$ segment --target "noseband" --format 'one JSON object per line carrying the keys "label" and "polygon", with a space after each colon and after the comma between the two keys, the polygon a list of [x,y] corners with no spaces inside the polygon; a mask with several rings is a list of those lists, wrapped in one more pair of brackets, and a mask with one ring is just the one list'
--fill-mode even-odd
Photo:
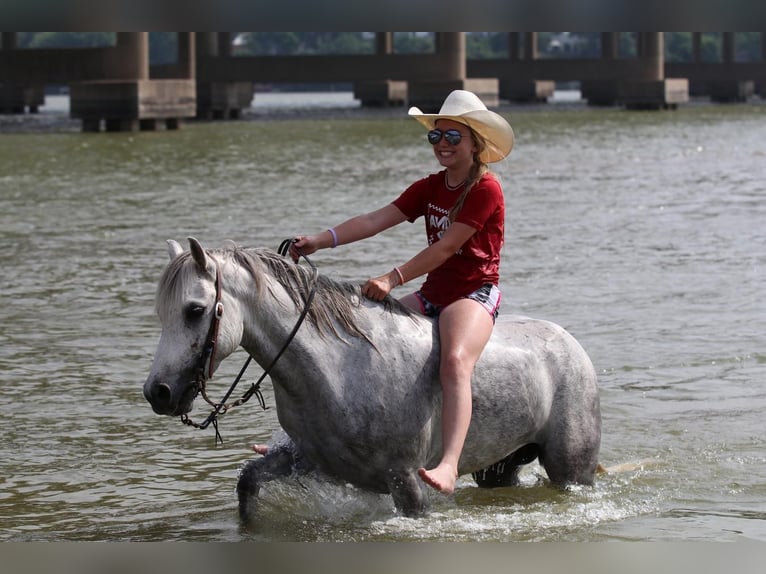
{"label": "noseband", "polygon": [[[312,286],[306,299],[304,307],[296,323],[282,347],[260,378],[238,399],[230,404],[226,403],[244,374],[252,359],[250,354],[234,381],[220,402],[216,403],[209,398],[206,391],[206,381],[213,376],[214,358],[220,326],[220,322],[224,311],[224,306],[222,300],[222,277],[219,263],[215,260],[216,268],[215,286],[216,296],[211,322],[203,349],[198,362],[195,385],[197,389],[197,394],[201,394],[204,400],[214,408],[202,423],[193,422],[186,414],[181,415],[181,420],[184,424],[201,429],[206,429],[212,423],[216,434],[216,444],[220,441],[223,445],[223,440],[218,429],[218,416],[224,414],[232,408],[245,403],[255,394],[262,409],[267,409],[260,386],[294,338],[307,315],[316,292],[317,285],[318,271],[316,267],[305,255],[301,255],[313,270]],[[278,251],[282,256],[286,256],[290,246],[295,240],[286,239],[281,244]]]}

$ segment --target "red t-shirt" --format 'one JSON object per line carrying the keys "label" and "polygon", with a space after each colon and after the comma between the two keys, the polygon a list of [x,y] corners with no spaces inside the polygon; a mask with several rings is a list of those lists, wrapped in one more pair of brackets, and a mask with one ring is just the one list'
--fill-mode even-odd
{"label": "red t-shirt", "polygon": [[[493,175],[485,174],[466,196],[463,206],[456,217],[456,221],[470,226],[478,230],[461,248],[441,265],[429,273],[421,288],[422,295],[430,302],[439,306],[444,306],[471,293],[486,283],[499,284],[500,251],[504,242],[504,198],[500,182]],[[429,246],[439,240],[450,225],[449,212],[462,192],[462,188],[453,191],[446,188],[446,169],[416,181],[392,203],[402,211],[410,222],[414,222],[419,216],[424,216],[428,242]]]}

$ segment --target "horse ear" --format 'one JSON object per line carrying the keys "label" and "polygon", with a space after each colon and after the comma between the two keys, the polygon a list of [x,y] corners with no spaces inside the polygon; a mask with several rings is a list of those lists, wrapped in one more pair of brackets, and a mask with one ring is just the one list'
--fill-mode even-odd
{"label": "horse ear", "polygon": [[188,237],[188,239],[192,256],[200,271],[204,272],[207,271],[207,258],[203,248],[199,242],[193,237]]}
{"label": "horse ear", "polygon": [[182,247],[176,240],[169,239],[167,241],[168,253],[171,261],[180,255],[183,251]]}

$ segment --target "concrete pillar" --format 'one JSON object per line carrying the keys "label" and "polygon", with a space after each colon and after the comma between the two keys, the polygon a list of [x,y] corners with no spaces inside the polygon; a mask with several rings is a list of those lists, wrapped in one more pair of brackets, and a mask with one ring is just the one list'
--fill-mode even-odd
{"label": "concrete pillar", "polygon": [[232,53],[231,32],[217,32],[218,40],[218,55],[222,57],[231,57]]}
{"label": "concrete pillar", "polygon": [[[761,48],[761,67],[766,67],[766,32],[760,32]],[[761,98],[766,98],[766,80],[762,77],[760,81],[757,86],[758,93]]]}
{"label": "concrete pillar", "polygon": [[179,76],[182,78],[195,79],[196,75],[196,38],[194,32],[178,32],[178,52]]}
{"label": "concrete pillar", "polygon": [[13,50],[17,48],[17,44],[18,38],[17,32],[2,32],[2,36],[1,47],[2,50]]}
{"label": "concrete pillar", "polygon": [[[691,61],[695,64],[702,62],[702,32],[691,32]],[[695,96],[707,96],[709,92],[707,82],[693,79],[690,79],[689,86],[690,95]]]}
{"label": "concrete pillar", "polygon": [[692,61],[696,63],[701,61],[702,57],[702,52],[701,48],[702,42],[701,43],[702,32],[692,32]]}
{"label": "concrete pillar", "polygon": [[660,32],[642,32],[638,34],[641,40],[639,44],[641,49],[638,56],[643,60],[642,79],[649,81],[661,81],[664,77],[664,35]]}
{"label": "concrete pillar", "polygon": [[[362,107],[378,107],[403,106],[408,99],[408,82],[399,80],[392,80],[387,77],[376,80],[355,81],[353,85],[354,98],[360,101]],[[375,32],[375,55],[385,57],[393,55],[393,32]]]}
{"label": "concrete pillar", "polygon": [[466,40],[464,32],[436,32],[436,45],[437,49],[435,65],[439,72],[439,80],[410,81],[408,85],[408,97],[410,105],[419,106],[425,113],[432,113],[438,111],[446,96],[455,89],[464,89],[474,92],[488,107],[497,106],[499,102],[498,95],[498,80],[494,78],[467,78],[466,55]]}
{"label": "concrete pillar", "polygon": [[603,32],[601,35],[601,58],[607,60],[616,60],[619,56],[619,32]]}
{"label": "concrete pillar", "polygon": [[[212,81],[205,77],[201,77],[197,74],[196,88],[197,92],[196,106],[196,117],[200,119],[238,119],[241,115],[242,110],[250,107],[254,96],[254,83],[250,81]],[[231,32],[198,32],[198,40],[196,52],[200,59],[232,58]],[[203,69],[210,66],[209,62],[206,66],[199,66]]]}
{"label": "concrete pillar", "polygon": [[538,58],[538,36],[537,32],[526,32],[524,36],[524,59],[528,61],[537,60]]}
{"label": "concrete pillar", "polygon": [[393,53],[393,32],[376,32],[375,39],[375,53],[379,55],[387,55]]}
{"label": "concrete pillar", "polygon": [[[753,79],[718,79],[710,82],[710,96],[713,101],[722,102],[740,102],[745,101],[755,93],[755,83]],[[736,55],[735,32],[722,32],[722,63],[718,65],[729,67],[735,65]]]}
{"label": "concrete pillar", "polygon": [[639,32],[638,37],[638,55],[639,65],[636,77],[625,80],[621,88],[621,101],[628,109],[675,109],[679,103],[687,102],[689,91],[687,78],[675,78],[669,79],[664,77],[664,34],[660,32]]}
{"label": "concrete pillar", "polygon": [[[26,108],[31,113],[37,113],[40,106],[44,105],[45,99],[43,83],[33,84],[28,84],[22,81],[6,83],[0,74],[0,114],[23,114]],[[1,32],[0,49],[4,51],[13,51],[18,49],[18,32]]]}
{"label": "concrete pillar", "polygon": [[734,32],[723,32],[722,37],[722,59],[723,63],[728,64],[735,62],[735,37]]}
{"label": "concrete pillar", "polygon": [[117,32],[117,47],[121,50],[124,55],[119,61],[120,69],[111,71],[112,77],[119,78],[143,80],[149,79],[149,57],[148,32]]}
{"label": "concrete pillar", "polygon": [[[106,131],[130,131],[155,129],[158,121],[164,121],[168,129],[177,129],[180,118],[193,117],[195,109],[195,94],[194,81],[188,78],[150,79],[148,32],[117,32],[117,47],[106,49],[105,53],[110,54],[109,65],[104,71],[103,79],[70,84],[70,116],[82,120],[83,131],[98,131],[103,120]],[[193,48],[193,39],[190,35],[182,42],[186,48],[179,53],[179,60],[184,58],[188,61],[187,68],[191,71],[193,66],[190,52]]]}
{"label": "concrete pillar", "polygon": [[466,77],[466,52],[465,33],[459,32],[436,32],[437,38],[438,53],[441,57],[444,64],[444,79],[449,80],[464,80]]}
{"label": "concrete pillar", "polygon": [[553,95],[555,88],[555,82],[538,78],[520,77],[514,70],[513,64],[525,61],[532,61],[538,59],[538,32],[525,32],[523,38],[523,57],[519,45],[522,38],[518,32],[510,32],[508,36],[509,48],[509,69],[507,75],[500,76],[498,86],[500,98],[515,102],[545,102]]}
{"label": "concrete pillar", "polygon": [[216,32],[195,32],[195,51],[198,58],[200,58],[216,56],[218,52],[218,40]]}
{"label": "concrete pillar", "polygon": [[[586,100],[590,106],[613,106],[617,104],[619,100],[622,83],[621,79],[609,74],[605,74],[603,78],[595,79],[581,80],[580,85],[581,97]],[[600,37],[601,55],[601,60],[608,62],[613,62],[619,58],[619,33],[615,32],[602,32]]]}
{"label": "concrete pillar", "polygon": [[520,56],[519,43],[520,37],[519,32],[510,32],[508,35],[508,50],[509,60],[513,62],[520,60]]}

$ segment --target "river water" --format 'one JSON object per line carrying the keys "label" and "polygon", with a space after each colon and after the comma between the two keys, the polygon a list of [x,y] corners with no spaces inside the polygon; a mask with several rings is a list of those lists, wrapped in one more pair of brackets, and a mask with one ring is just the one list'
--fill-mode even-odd
{"label": "river water", "polygon": [[[165,239],[193,236],[214,248],[229,238],[242,245],[274,247],[293,234],[324,229],[348,216],[387,203],[414,179],[437,168],[422,129],[401,110],[359,110],[349,94],[259,95],[241,122],[186,123],[181,130],[122,134],[84,134],[55,103],[36,116],[0,118],[0,259],[3,267],[0,348],[0,403],[3,407],[0,447],[0,540],[211,541],[439,541],[766,540],[766,182],[766,106],[761,102],[725,106],[691,103],[674,112],[652,113],[590,108],[567,99],[542,107],[507,106],[500,109],[516,129],[516,147],[509,159],[495,166],[506,190],[507,234],[502,266],[503,310],[553,320],[570,330],[590,353],[600,377],[603,430],[601,460],[605,466],[627,464],[621,472],[599,478],[595,486],[562,492],[547,486],[536,463],[524,469],[522,487],[483,492],[463,477],[454,496],[432,495],[433,512],[421,521],[396,516],[390,499],[308,477],[301,485],[274,482],[264,489],[263,527],[256,532],[240,529],[236,513],[235,478],[252,442],[268,441],[278,427],[270,384],[265,389],[267,412],[250,403],[222,419],[223,446],[214,445],[213,435],[154,414],[140,392],[160,333],[153,307],[155,284],[167,260]],[[404,261],[424,245],[421,222],[351,246],[319,253],[313,258],[321,272],[340,279],[365,279]],[[222,393],[245,358],[238,352],[223,365],[211,387]]]}

